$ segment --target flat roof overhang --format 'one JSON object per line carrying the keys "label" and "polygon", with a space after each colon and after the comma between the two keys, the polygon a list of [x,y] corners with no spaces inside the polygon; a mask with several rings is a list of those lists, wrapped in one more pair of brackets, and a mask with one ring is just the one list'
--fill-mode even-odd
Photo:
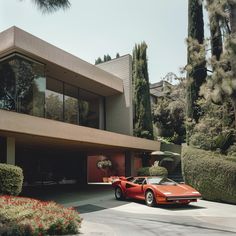
{"label": "flat roof overhang", "polygon": [[87,151],[106,150],[132,151],[143,152],[150,152],[160,150],[160,142],[124,135],[102,130],[85,127],[47,119],[32,116],[4,110],[0,110],[0,135],[14,137],[16,138],[16,143],[21,143],[27,145],[49,147],[62,147],[62,146],[75,149]]}
{"label": "flat roof overhang", "polygon": [[25,55],[46,65],[46,76],[52,77],[90,91],[103,96],[109,96],[123,93],[123,80],[120,78],[97,67],[87,62],[44,41],[14,26],[0,33],[0,58],[15,52]]}

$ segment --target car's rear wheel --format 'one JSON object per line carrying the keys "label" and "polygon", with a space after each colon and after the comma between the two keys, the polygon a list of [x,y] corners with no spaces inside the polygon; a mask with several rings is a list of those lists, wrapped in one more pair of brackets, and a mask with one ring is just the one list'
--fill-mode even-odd
{"label": "car's rear wheel", "polygon": [[124,198],[125,198],[121,188],[120,187],[116,187],[115,190],[115,198],[118,200],[124,200]]}
{"label": "car's rear wheel", "polygon": [[156,205],[156,202],[155,197],[152,191],[148,190],[150,191],[147,191],[145,195],[145,199],[146,205],[152,207]]}

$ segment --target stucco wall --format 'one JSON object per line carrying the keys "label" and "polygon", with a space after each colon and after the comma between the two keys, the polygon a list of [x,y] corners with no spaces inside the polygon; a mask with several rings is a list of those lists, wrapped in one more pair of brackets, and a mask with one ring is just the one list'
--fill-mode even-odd
{"label": "stucco wall", "polygon": [[[101,182],[103,181],[103,177],[118,176],[124,176],[125,174],[125,155],[122,153],[114,153],[110,154],[106,154],[106,158],[104,156],[96,155],[88,156],[87,163],[87,168],[88,178],[87,176],[88,182]],[[112,167],[107,170],[103,170],[98,168],[97,165],[98,161],[105,160],[103,159],[109,159],[112,163]]]}
{"label": "stucco wall", "polygon": [[132,59],[130,55],[126,55],[119,58],[103,63],[96,65],[100,68],[104,70],[117,76],[123,80],[123,85],[124,93],[107,97],[106,98],[106,130],[115,132],[123,134],[133,135],[133,113],[132,108],[133,110],[132,103]]}

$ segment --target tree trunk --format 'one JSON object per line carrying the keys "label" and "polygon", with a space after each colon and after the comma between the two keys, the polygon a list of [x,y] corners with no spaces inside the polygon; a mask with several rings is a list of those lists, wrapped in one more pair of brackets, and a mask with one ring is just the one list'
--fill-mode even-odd
{"label": "tree trunk", "polygon": [[234,124],[236,130],[236,98],[231,98],[232,103],[234,108]]}
{"label": "tree trunk", "polygon": [[[215,56],[219,62],[220,56],[222,52],[223,47],[222,46],[222,42],[221,31],[219,23],[219,16],[215,15],[217,16],[212,16],[212,21],[214,21],[214,22],[210,22],[211,41],[212,56]],[[211,19],[209,20],[211,21]]]}
{"label": "tree trunk", "polygon": [[[233,2],[230,6],[230,18],[231,32],[231,36],[234,41],[236,37],[236,4],[234,3]],[[233,79],[231,80],[236,80],[236,52],[234,51],[235,52],[231,54],[231,61],[230,59],[231,68],[233,76]],[[234,109],[234,113],[235,127],[236,129],[236,93],[235,91],[232,95],[231,99],[233,104]]]}

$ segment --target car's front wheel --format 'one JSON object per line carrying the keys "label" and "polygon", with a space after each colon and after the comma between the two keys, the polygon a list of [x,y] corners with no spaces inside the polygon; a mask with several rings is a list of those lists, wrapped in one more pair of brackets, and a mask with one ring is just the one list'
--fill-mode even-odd
{"label": "car's front wheel", "polygon": [[116,187],[115,190],[115,198],[118,200],[124,200],[124,198],[125,198],[121,188],[120,187]]}
{"label": "car's front wheel", "polygon": [[147,191],[145,195],[145,199],[146,205],[152,207],[156,205],[156,202],[155,197],[152,191],[148,190],[150,191]]}

